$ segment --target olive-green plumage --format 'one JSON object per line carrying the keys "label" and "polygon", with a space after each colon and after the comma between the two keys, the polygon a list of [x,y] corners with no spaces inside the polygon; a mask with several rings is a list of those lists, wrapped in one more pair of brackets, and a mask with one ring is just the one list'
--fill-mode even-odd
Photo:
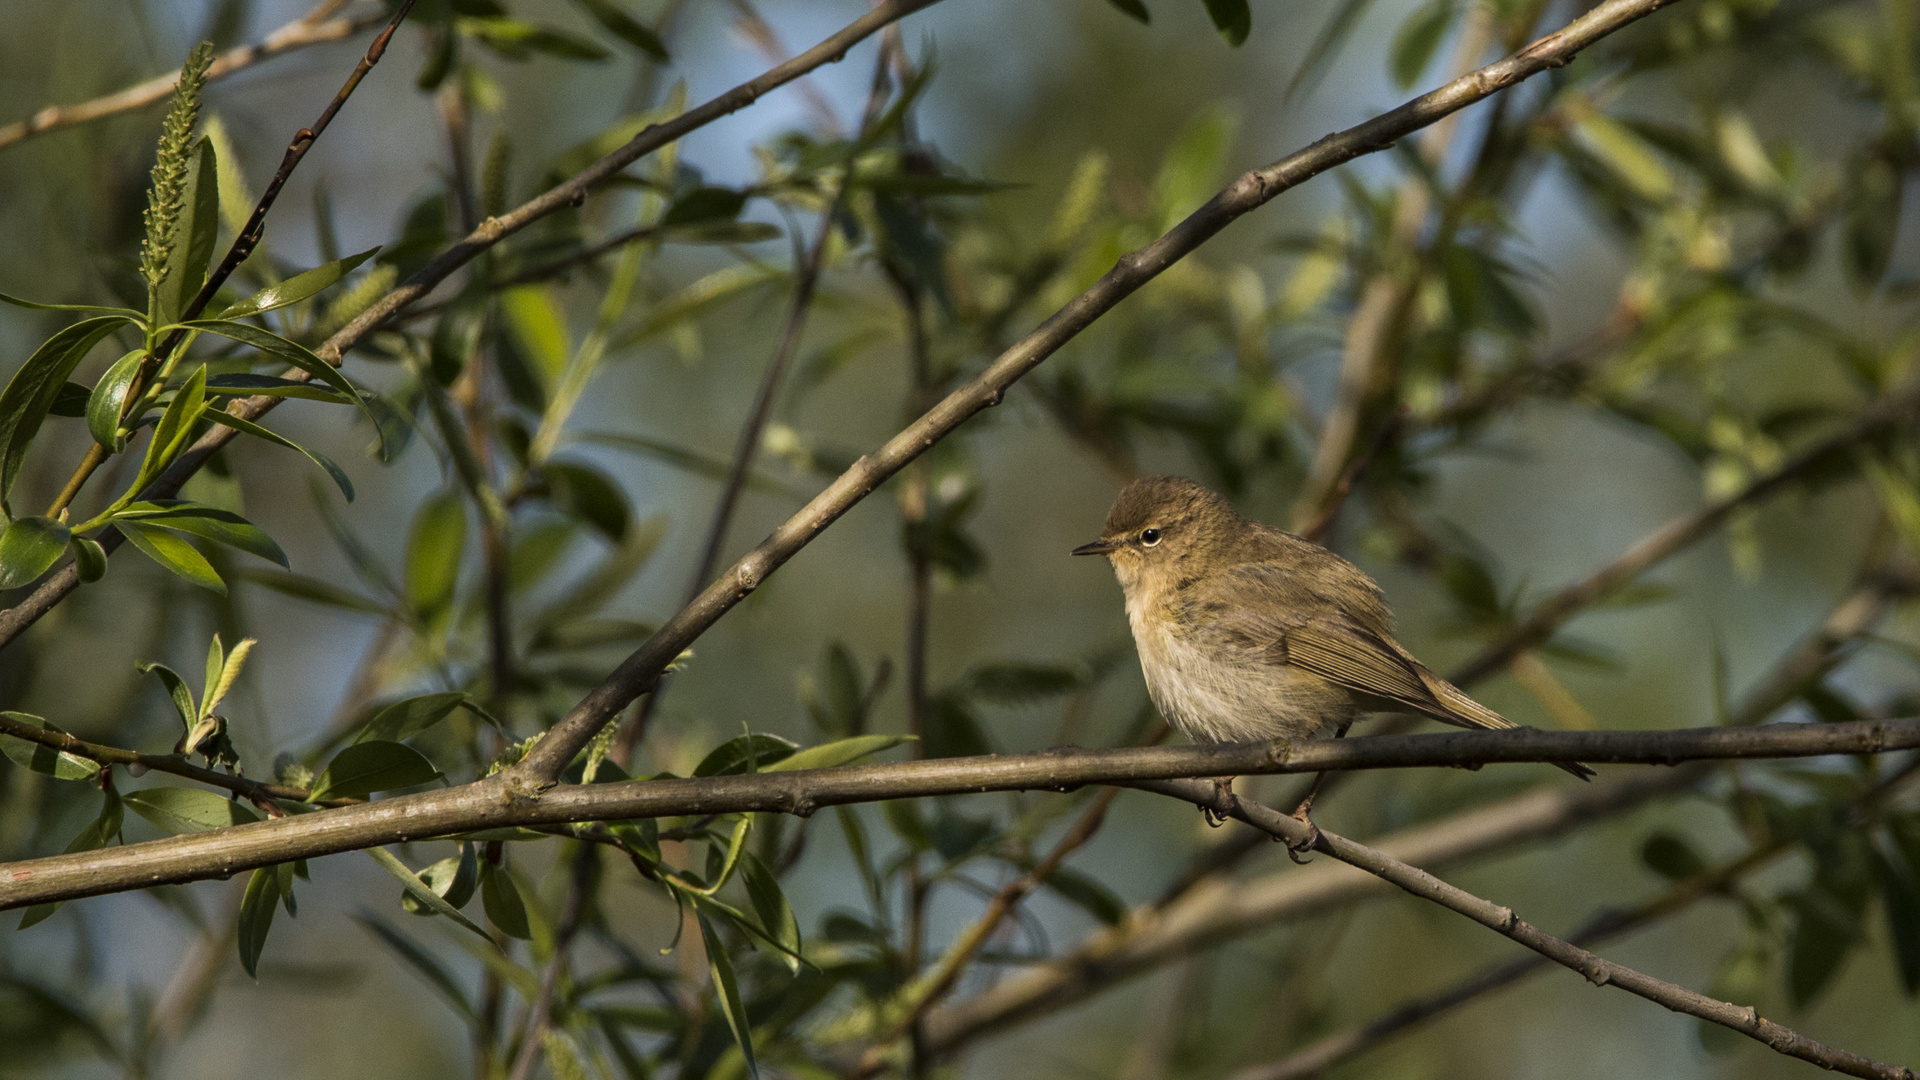
{"label": "olive-green plumage", "polygon": [[[1135,481],[1119,494],[1100,538],[1073,553],[1107,555],[1125,594],[1126,608],[1150,694],[1167,721],[1195,740],[1215,742],[1311,737],[1343,728],[1361,711],[1411,710],[1461,727],[1496,729],[1516,726],[1428,669],[1394,640],[1392,613],[1379,587],[1355,565],[1314,543],[1239,515],[1224,497],[1193,481],[1164,475]],[[1581,777],[1592,775],[1584,766],[1561,766]]]}

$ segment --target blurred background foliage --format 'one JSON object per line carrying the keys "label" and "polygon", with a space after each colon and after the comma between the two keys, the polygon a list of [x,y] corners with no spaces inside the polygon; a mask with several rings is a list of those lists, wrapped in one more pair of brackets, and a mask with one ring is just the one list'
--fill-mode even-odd
{"label": "blurred background foliage", "polygon": [[[1280,199],[1160,277],[826,534],[702,640],[597,777],[750,769],[835,738],[916,733],[926,756],[1136,742],[1153,726],[1110,575],[1064,552],[1094,534],[1116,487],[1137,474],[1184,472],[1223,488],[1250,516],[1303,529],[1337,504],[1342,471],[1367,464],[1326,540],[1383,580],[1414,650],[1443,669],[1510,633],[1552,590],[1607,563],[1665,521],[1763,480],[1880,399],[1911,408],[1920,279],[1920,15],[1906,0],[1685,0],[1551,73]],[[213,543],[198,547],[222,594],[127,551],[0,658],[0,705],[103,742],[161,752],[214,706],[176,708],[139,660],[193,673],[211,640],[258,639],[221,712],[244,774],[306,787],[384,705],[411,699],[418,725],[382,727],[459,783],[562,714],[705,579],[715,501],[810,263],[822,269],[719,555],[723,566],[850,463],[1232,177],[1535,38],[1577,12],[1546,0],[1058,0],[1044,4],[955,1],[632,168],[595,199],[528,229],[348,358],[376,424],[335,403],[291,402],[271,426],[340,464],[353,502],[299,455],[247,440],[225,449],[183,494],[264,529],[292,569]],[[725,914],[677,912],[661,880],[700,883],[735,871],[738,820],[662,822],[657,835],[399,845],[400,859],[507,947],[493,953],[358,858],[335,857],[293,874],[84,900],[0,941],[0,1072],[24,1075],[508,1075],[518,1063],[559,1076],[743,1076],[729,1014],[743,1008],[764,1071],[842,1073],[920,991],[915,979],[1083,812],[1085,794],[931,800],[756,824]],[[379,246],[342,284],[259,321],[310,347],[476,222],[542,191],[658,118],[710,97],[859,14],[861,3],[426,0],[301,170],[221,306],[310,267]],[[1681,888],[1701,894],[1605,949],[1626,964],[1760,1008],[1822,1040],[1891,1061],[1920,1062],[1920,820],[1900,762],[1728,767],[1692,793],[1601,816],[1551,843],[1496,850],[1451,875],[1552,929]],[[1920,646],[1911,610],[1920,471],[1909,426],[1847,440],[1537,648],[1523,648],[1475,693],[1523,723],[1621,728],[1911,714]],[[1228,1077],[1512,954],[1477,928],[1401,897],[1250,926],[1053,1010],[1039,1004],[943,1058],[904,1039],[885,1066],[983,1076]],[[1795,1076],[1810,1068],[1555,972],[1484,998],[1337,1068],[1341,1076]],[[147,305],[138,260],[159,106],[0,147],[0,291],[42,302]],[[1176,806],[1122,794],[1103,828],[987,942],[952,994],[963,1001],[1180,890],[1273,887],[1295,869]],[[196,41],[251,42],[305,10],[280,0],[11,0],[0,20],[0,120],[98,96],[176,65]],[[265,62],[208,88],[199,128],[218,152],[222,243],[365,37]],[[160,835],[170,818],[137,801],[41,762],[0,772],[0,859]],[[1544,767],[1360,775],[1316,810],[1332,829],[1377,836],[1565,781]],[[50,501],[93,440],[86,423],[55,414],[39,433],[11,496],[17,515]],[[1849,598],[1872,611],[1784,687],[1767,682],[1779,659]],[[0,346],[9,372],[72,315],[2,308]],[[209,374],[268,374],[282,365],[202,339]],[[119,455],[74,505],[95,514],[134,477]],[[523,1056],[530,1001],[552,999],[552,1028]],[[754,931],[805,941],[798,975]],[[113,360],[103,345],[72,376],[89,388]]]}

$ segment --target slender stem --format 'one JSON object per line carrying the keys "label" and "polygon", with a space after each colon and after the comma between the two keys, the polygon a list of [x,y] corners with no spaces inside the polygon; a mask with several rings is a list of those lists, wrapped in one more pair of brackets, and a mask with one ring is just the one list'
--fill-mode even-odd
{"label": "slender stem", "polygon": [[94,472],[111,455],[107,448],[96,442],[89,447],[83,459],[46,512],[46,516],[59,518]]}

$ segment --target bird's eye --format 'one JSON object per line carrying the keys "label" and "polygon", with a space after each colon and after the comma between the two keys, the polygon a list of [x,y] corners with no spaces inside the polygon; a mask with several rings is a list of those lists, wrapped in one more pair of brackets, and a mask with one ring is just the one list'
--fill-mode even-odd
{"label": "bird's eye", "polygon": [[1142,531],[1139,537],[1140,542],[1143,546],[1150,547],[1157,545],[1161,539],[1161,530],[1150,528]]}

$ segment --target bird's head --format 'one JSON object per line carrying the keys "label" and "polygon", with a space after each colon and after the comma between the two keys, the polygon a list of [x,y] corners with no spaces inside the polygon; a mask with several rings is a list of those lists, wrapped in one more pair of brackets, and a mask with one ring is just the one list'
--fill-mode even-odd
{"label": "bird's head", "polygon": [[1232,541],[1244,526],[1244,521],[1222,495],[1194,481],[1174,476],[1159,476],[1136,480],[1122,490],[1109,512],[1100,538],[1072,550],[1072,555],[1103,555],[1108,558],[1123,586],[1129,587],[1160,574],[1190,574],[1202,568],[1208,553]]}

